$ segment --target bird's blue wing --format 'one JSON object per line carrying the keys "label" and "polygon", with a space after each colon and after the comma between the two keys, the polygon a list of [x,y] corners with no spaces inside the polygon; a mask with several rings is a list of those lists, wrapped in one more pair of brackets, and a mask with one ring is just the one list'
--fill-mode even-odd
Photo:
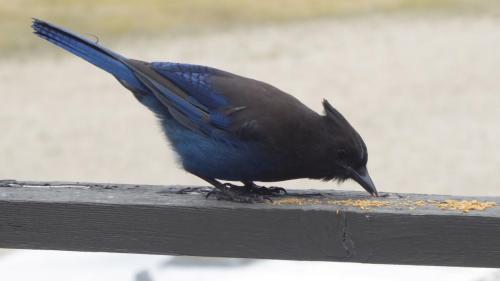
{"label": "bird's blue wing", "polygon": [[244,107],[231,105],[228,99],[214,87],[211,81],[213,76],[232,75],[229,73],[203,66],[173,63],[157,62],[146,64],[139,62],[130,61],[131,66],[139,79],[147,86],[168,109],[172,116],[180,123],[191,130],[199,132],[214,138],[230,141],[235,137],[227,130],[231,125],[231,115],[236,112],[244,109]]}
{"label": "bird's blue wing", "polygon": [[212,86],[210,78],[215,75],[224,75],[222,71],[204,66],[165,62],[154,62],[150,64],[152,68],[181,88],[195,101],[204,106],[209,110],[216,110],[220,108],[229,106],[227,99]]}

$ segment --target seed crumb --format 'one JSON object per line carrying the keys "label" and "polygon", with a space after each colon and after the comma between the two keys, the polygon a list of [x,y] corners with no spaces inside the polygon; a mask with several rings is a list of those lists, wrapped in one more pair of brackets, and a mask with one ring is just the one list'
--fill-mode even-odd
{"label": "seed crumb", "polygon": [[438,203],[437,206],[438,207],[443,210],[458,210],[467,213],[472,210],[482,211],[488,208],[491,208],[497,205],[496,204],[495,202],[481,202],[477,200],[446,200]]}
{"label": "seed crumb", "polygon": [[410,200],[397,201],[383,201],[371,199],[346,199],[338,200],[328,199],[295,198],[286,198],[278,200],[272,202],[273,205],[297,205],[301,206],[306,205],[330,205],[354,207],[364,210],[369,210],[373,208],[385,207],[390,208],[407,208],[410,210],[427,207],[434,207],[443,210],[454,210],[466,213],[473,211],[482,211],[496,206],[495,202],[472,200],[446,200],[442,201],[438,200],[418,200],[414,201]]}
{"label": "seed crumb", "polygon": [[367,210],[374,207],[382,207],[389,206],[388,202],[381,201],[368,199],[362,200],[344,199],[346,200],[323,200],[315,199],[293,198],[286,198],[284,199],[276,200],[271,204],[278,205],[316,205],[320,204],[333,205],[350,206],[359,208],[363,210]]}

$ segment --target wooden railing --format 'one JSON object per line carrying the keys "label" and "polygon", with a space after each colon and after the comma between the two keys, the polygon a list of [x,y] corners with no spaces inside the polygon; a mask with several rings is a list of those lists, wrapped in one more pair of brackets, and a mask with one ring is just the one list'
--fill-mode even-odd
{"label": "wooden railing", "polygon": [[275,197],[273,202],[249,204],[218,201],[213,198],[205,199],[208,188],[198,187],[194,188],[138,185],[48,182],[24,182],[4,179],[0,184],[0,248],[35,249],[162,254],[201,256],[374,263],[482,267],[500,267],[500,197],[466,197],[408,194],[390,194],[386,197],[370,198],[366,193],[337,191],[293,190],[287,196]]}

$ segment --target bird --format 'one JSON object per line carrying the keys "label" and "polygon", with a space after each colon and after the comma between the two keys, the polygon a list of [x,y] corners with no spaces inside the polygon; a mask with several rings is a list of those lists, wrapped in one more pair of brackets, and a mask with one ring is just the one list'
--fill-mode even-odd
{"label": "bird", "polygon": [[[39,19],[33,19],[32,26],[34,34],[81,58],[114,76],[137,100],[154,114],[184,170],[206,181],[214,187],[208,195],[215,195],[217,199],[247,203],[258,202],[287,193],[284,188],[259,186],[254,182],[274,182],[304,178],[342,182],[349,179],[354,180],[372,196],[377,197],[378,192],[367,170],[368,153],[366,145],[360,135],[339,111],[334,108],[325,98],[322,103],[325,114],[316,113],[293,96],[269,84],[215,68],[199,65],[170,62],[148,62],[127,58],[101,45],[67,29]],[[222,181],[240,181],[243,185],[229,184]]]}

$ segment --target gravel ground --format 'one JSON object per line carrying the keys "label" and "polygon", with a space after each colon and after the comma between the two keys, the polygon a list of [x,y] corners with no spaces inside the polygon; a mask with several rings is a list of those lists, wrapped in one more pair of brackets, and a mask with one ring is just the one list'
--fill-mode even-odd
{"label": "gravel ground", "polygon": [[[121,42],[109,46],[130,57],[148,60],[167,60],[209,65],[268,82],[292,94],[316,110],[321,110],[321,100],[326,97],[351,121],[365,139],[370,153],[369,168],[379,190],[403,192],[490,195],[499,195],[500,154],[497,149],[500,138],[500,82],[498,78],[500,71],[500,19],[480,17],[375,17],[315,21],[297,24],[235,29],[193,37],[159,38],[153,41]],[[0,107],[0,156],[0,178],[163,184],[205,184],[200,180],[184,172],[175,165],[175,157],[166,144],[153,116],[111,77],[87,63],[68,54],[40,57],[33,53],[30,57],[9,59],[0,63],[0,91],[3,101]],[[285,187],[360,189],[354,182],[347,182],[341,185],[316,181],[298,180],[278,184]],[[41,41],[48,48],[55,48]]]}

